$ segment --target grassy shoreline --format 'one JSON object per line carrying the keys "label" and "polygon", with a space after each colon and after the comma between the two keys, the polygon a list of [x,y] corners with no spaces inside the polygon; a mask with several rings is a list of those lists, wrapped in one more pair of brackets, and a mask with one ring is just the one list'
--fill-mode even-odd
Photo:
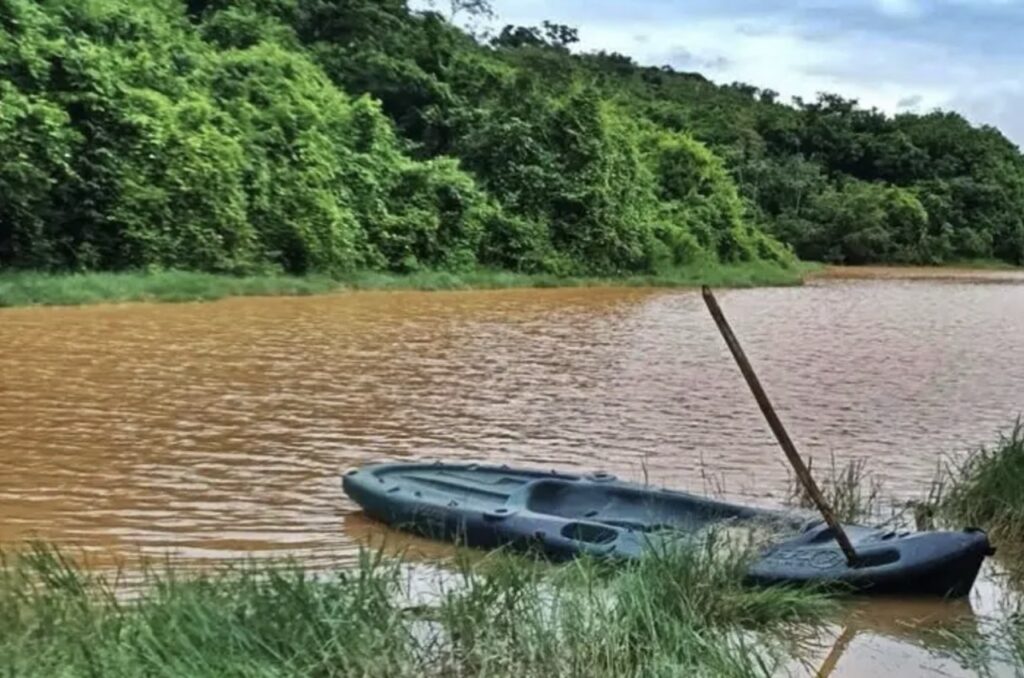
{"label": "grassy shoreline", "polygon": [[1024,554],[1024,418],[1018,417],[1009,427],[1000,433],[999,438],[993,445],[978,448],[959,461],[948,465],[938,480],[934,493],[935,510],[941,518],[978,526],[987,530],[1000,547],[1019,557],[1013,558],[1016,572],[1024,578],[1024,567],[1019,556]]}
{"label": "grassy shoreline", "polygon": [[939,520],[953,526],[974,525],[986,529],[998,551],[997,556],[1005,567],[1008,587],[1020,593],[1002,602],[1003,616],[987,641],[960,638],[960,655],[965,665],[970,665],[983,675],[1004,675],[990,668],[999,661],[1019,676],[1024,669],[1024,592],[1024,559],[1024,438],[1024,418],[1019,417],[1001,432],[997,441],[990,445],[981,447],[948,464],[937,480],[933,490],[932,505]]}
{"label": "grassy shoreline", "polygon": [[1024,268],[1009,266],[986,266],[975,263],[968,262],[957,264],[946,264],[933,266],[901,265],[869,265],[847,266],[837,265],[821,266],[807,277],[824,279],[849,280],[896,280],[947,281],[968,283],[1005,282],[1021,282],[1024,278]]}
{"label": "grassy shoreline", "polygon": [[318,276],[295,277],[274,275],[238,276],[181,271],[57,274],[30,272],[0,272],[0,307],[41,306],[68,306],[100,303],[209,301],[236,296],[301,296],[365,290],[415,290],[428,291],[519,288],[594,287],[688,287],[702,284],[729,287],[800,285],[806,275],[817,268],[814,264],[797,263],[787,268],[762,262],[740,264],[693,266],[658,274],[615,277],[564,277],[542,274],[527,274],[489,270],[479,270],[462,273],[430,272],[403,274],[360,272],[338,277]]}
{"label": "grassy shoreline", "polygon": [[315,577],[297,566],[247,563],[210,574],[147,570],[139,596],[119,595],[114,580],[87,572],[54,548],[42,546],[0,557],[0,651],[12,675],[285,676],[448,676],[461,675],[520,676],[773,675],[792,654],[794,637],[813,630],[837,610],[835,602],[819,592],[784,588],[750,589],[740,583],[748,552],[732,548],[724,556],[707,544],[680,547],[619,568],[584,559],[560,567],[496,552],[473,564],[457,559],[450,574],[427,587],[411,582],[401,563],[365,551],[356,567]]}
{"label": "grassy shoreline", "polygon": [[[0,549],[0,657],[11,675],[289,676],[294,675],[434,676],[473,675],[533,677],[556,675],[617,676],[665,675],[774,676],[801,658],[803,642],[834,622],[842,603],[819,589],[745,587],[741,576],[759,547],[756,539],[714,529],[701,539],[685,541],[632,563],[615,566],[586,558],[559,566],[498,551],[472,558],[462,551],[434,581],[411,577],[405,561],[365,550],[356,566],[333,572],[308,572],[298,563],[239,562],[214,570],[176,570],[170,565],[133,570],[130,578],[91,572],[55,548],[40,543],[15,551]],[[1024,538],[1019,487],[1024,469],[1024,424],[1018,419],[992,447],[975,451],[945,476],[944,492],[933,500],[939,518],[983,524],[1008,547],[1020,546]],[[968,624],[935,629],[934,650],[984,674],[1024,665],[1024,610],[1018,608],[988,622],[981,636]],[[850,520],[867,512],[875,491],[858,465],[846,470],[833,466],[825,485],[837,507],[847,506]],[[130,579],[130,597],[120,587]]]}

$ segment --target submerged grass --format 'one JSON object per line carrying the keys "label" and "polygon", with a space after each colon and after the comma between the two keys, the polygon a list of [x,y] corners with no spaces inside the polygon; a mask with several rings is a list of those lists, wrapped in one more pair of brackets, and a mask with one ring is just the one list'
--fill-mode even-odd
{"label": "submerged grass", "polygon": [[771,675],[790,654],[790,632],[822,619],[834,609],[829,599],[811,590],[746,589],[739,580],[747,554],[708,543],[669,549],[621,568],[586,560],[556,567],[498,553],[472,564],[459,560],[455,573],[433,588],[426,605],[408,605],[416,591],[399,562],[364,553],[354,569],[316,577],[294,566],[249,564],[206,575],[146,569],[140,595],[125,599],[110,579],[87,573],[55,549],[44,546],[5,556],[0,574],[0,673],[22,676],[298,676],[459,676],[582,676]]}
{"label": "submerged grass", "polygon": [[[814,468],[813,459],[809,460],[808,467],[819,483],[819,489],[840,522],[847,523],[855,523],[868,522],[881,517],[882,509],[881,493],[882,488],[880,479],[868,472],[866,459],[855,459],[840,465],[833,454],[824,475]],[[816,509],[816,504],[794,473],[790,478],[790,489],[789,504],[804,509]]]}
{"label": "submerged grass", "polygon": [[349,290],[404,289],[429,291],[528,287],[539,288],[593,286],[679,287],[703,284],[734,287],[800,284],[805,274],[814,269],[812,264],[795,264],[787,267],[761,262],[739,264],[703,265],[682,268],[655,275],[612,277],[567,277],[488,270],[478,270],[460,273],[428,271],[404,275],[375,272],[359,272],[337,277],[317,276],[295,277],[274,275],[236,276],[180,271],[62,274],[31,272],[0,272],[0,307],[39,305],[78,305],[107,302],[154,301],[165,302],[206,301],[234,296],[288,296],[318,294]]}
{"label": "submerged grass", "polygon": [[1017,600],[1017,610],[1004,610],[1005,614],[1004,618],[983,620],[983,633],[962,629],[948,629],[941,632],[942,636],[938,643],[965,668],[969,669],[977,675],[994,678],[1004,676],[1024,676],[1024,612]]}
{"label": "submerged grass", "polygon": [[[1008,429],[1000,433],[996,444],[974,450],[940,464],[924,498],[898,503],[885,496],[882,479],[870,469],[865,459],[854,459],[839,464],[833,454],[827,467],[817,468],[811,459],[808,465],[818,482],[825,499],[842,523],[883,523],[896,522],[922,530],[969,525],[983,527],[1004,547],[1024,555],[1024,420],[1018,418]],[[816,506],[795,475],[790,474],[788,505],[813,510]]]}

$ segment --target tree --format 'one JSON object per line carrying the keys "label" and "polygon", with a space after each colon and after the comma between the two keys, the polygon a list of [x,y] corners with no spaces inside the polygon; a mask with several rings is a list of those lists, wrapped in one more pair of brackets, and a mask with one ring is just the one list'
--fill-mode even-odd
{"label": "tree", "polygon": [[448,0],[449,10],[448,21],[454,23],[458,16],[464,13],[474,18],[478,18],[491,19],[495,18],[495,13],[489,0]]}
{"label": "tree", "polygon": [[1024,156],[999,132],[946,112],[891,117],[834,93],[783,104],[775,92],[740,83],[721,87],[699,74],[641,66],[620,53],[576,53],[578,30],[547,20],[537,27],[506,26],[491,41],[476,38],[452,21],[490,21],[494,12],[486,0],[445,0],[440,11],[412,11],[406,0],[52,0],[0,0],[0,266],[80,270],[170,266],[222,271],[279,269],[291,272],[471,267],[480,263],[520,270],[612,274],[707,262],[750,260],[790,261],[789,244],[801,257],[851,263],[894,261],[925,263],[979,257],[1024,263]]}
{"label": "tree", "polygon": [[578,30],[565,25],[544,21],[541,27],[530,27],[506,25],[497,36],[490,43],[495,46],[513,49],[525,47],[546,48],[567,52],[569,46],[579,41]]}

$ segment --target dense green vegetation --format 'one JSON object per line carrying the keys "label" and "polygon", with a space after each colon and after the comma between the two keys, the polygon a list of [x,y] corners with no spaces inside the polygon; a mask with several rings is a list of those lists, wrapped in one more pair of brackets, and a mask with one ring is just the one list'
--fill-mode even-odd
{"label": "dense green vegetation", "polygon": [[0,648],[4,674],[22,676],[442,676],[465,675],[510,676],[736,676],[769,675],[790,655],[793,632],[801,622],[818,622],[834,605],[813,591],[742,588],[739,579],[747,557],[735,548],[728,557],[714,556],[710,545],[678,548],[618,570],[583,560],[560,568],[494,554],[472,566],[466,561],[440,586],[411,583],[400,564],[365,555],[356,568],[317,576],[295,567],[250,564],[211,574],[150,570],[139,584],[141,595],[126,599],[110,579],[86,572],[53,549],[39,547],[7,556],[0,565]]}
{"label": "dense green vegetation", "polygon": [[[109,270],[164,266],[215,272],[343,273],[363,269],[407,272],[422,269],[461,271],[480,265],[563,275],[653,272],[676,265],[720,261],[770,260],[788,264],[792,256],[746,222],[735,186],[717,159],[692,138],[642,124],[582,82],[561,97],[517,80],[517,71],[435,16],[412,15],[402,3],[290,1],[272,3],[99,0],[3,0],[0,4],[0,155],[0,264],[34,269]],[[455,77],[495,79],[494,100],[457,106],[454,88],[437,79],[442,70]],[[430,152],[409,134],[439,135],[459,117],[461,131]],[[428,73],[400,53],[423,47],[438,74]],[[447,65],[449,54],[479,63]],[[452,99],[443,112],[437,97]]]}
{"label": "dense green vegetation", "polygon": [[[471,271],[479,267],[564,276],[664,273],[680,266],[713,267],[716,263],[763,261],[786,267],[794,260],[787,243],[803,258],[856,263],[872,261],[939,262],[951,259],[996,258],[1019,264],[1024,256],[1024,159],[995,129],[975,129],[955,114],[888,117],[833,96],[791,107],[750,86],[716,86],[697,75],[640,67],[618,54],[571,55],[575,31],[566,26],[508,27],[489,41],[479,40],[432,12],[412,12],[403,0],[0,0],[0,267],[52,271],[178,269],[239,274],[350,274],[355,271]],[[487,2],[455,2],[467,12],[487,11]]]}

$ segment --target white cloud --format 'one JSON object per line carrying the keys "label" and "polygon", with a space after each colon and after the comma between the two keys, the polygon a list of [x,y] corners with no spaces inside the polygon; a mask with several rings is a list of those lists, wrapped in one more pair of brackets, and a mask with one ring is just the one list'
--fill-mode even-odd
{"label": "white cloud", "polygon": [[[581,49],[605,49],[630,54],[640,62],[656,65],[667,63],[686,70],[688,63],[672,63],[673,55],[683,52],[694,57],[693,62],[718,64],[717,68],[704,74],[719,82],[742,81],[759,87],[777,90],[785,96],[812,98],[820,91],[835,92],[889,112],[898,112],[902,100],[911,94],[916,95],[918,108],[927,109],[949,102],[956,93],[949,81],[950,71],[943,69],[931,69],[921,65],[935,61],[937,55],[925,45],[895,45],[866,34],[852,34],[841,39],[823,40],[807,37],[793,27],[780,24],[765,26],[761,21],[758,30],[750,31],[749,25],[758,25],[754,19],[703,19],[674,25],[654,26],[649,25],[611,26],[599,24],[581,26]],[[908,59],[904,64],[892,59],[892,49],[900,49]],[[647,35],[647,42],[639,45],[630,37],[640,33]],[[976,74],[968,70],[958,75],[968,79]]]}
{"label": "white cloud", "polygon": [[1024,118],[1019,114],[1024,108],[1024,82],[1011,80],[991,85],[981,82],[975,87],[957,93],[948,103],[948,107],[959,111],[972,120],[996,126],[1007,136],[1020,146],[1024,141]]}
{"label": "white cloud", "polygon": [[[1019,143],[1024,142],[1024,119],[1017,113],[1024,108],[1024,47],[1012,29],[1014,17],[1024,17],[1024,0],[791,0],[783,3],[766,0],[632,0],[629,4],[611,0],[493,0],[501,24],[535,25],[546,19],[579,27],[582,50],[605,50],[625,53],[645,65],[670,64],[682,70],[694,70],[719,83],[740,81],[788,96],[814,97],[820,91],[833,92],[893,114],[907,109],[922,112],[941,107],[958,110],[975,122],[994,124]],[[1009,32],[1009,40],[990,33],[1001,28]]]}

